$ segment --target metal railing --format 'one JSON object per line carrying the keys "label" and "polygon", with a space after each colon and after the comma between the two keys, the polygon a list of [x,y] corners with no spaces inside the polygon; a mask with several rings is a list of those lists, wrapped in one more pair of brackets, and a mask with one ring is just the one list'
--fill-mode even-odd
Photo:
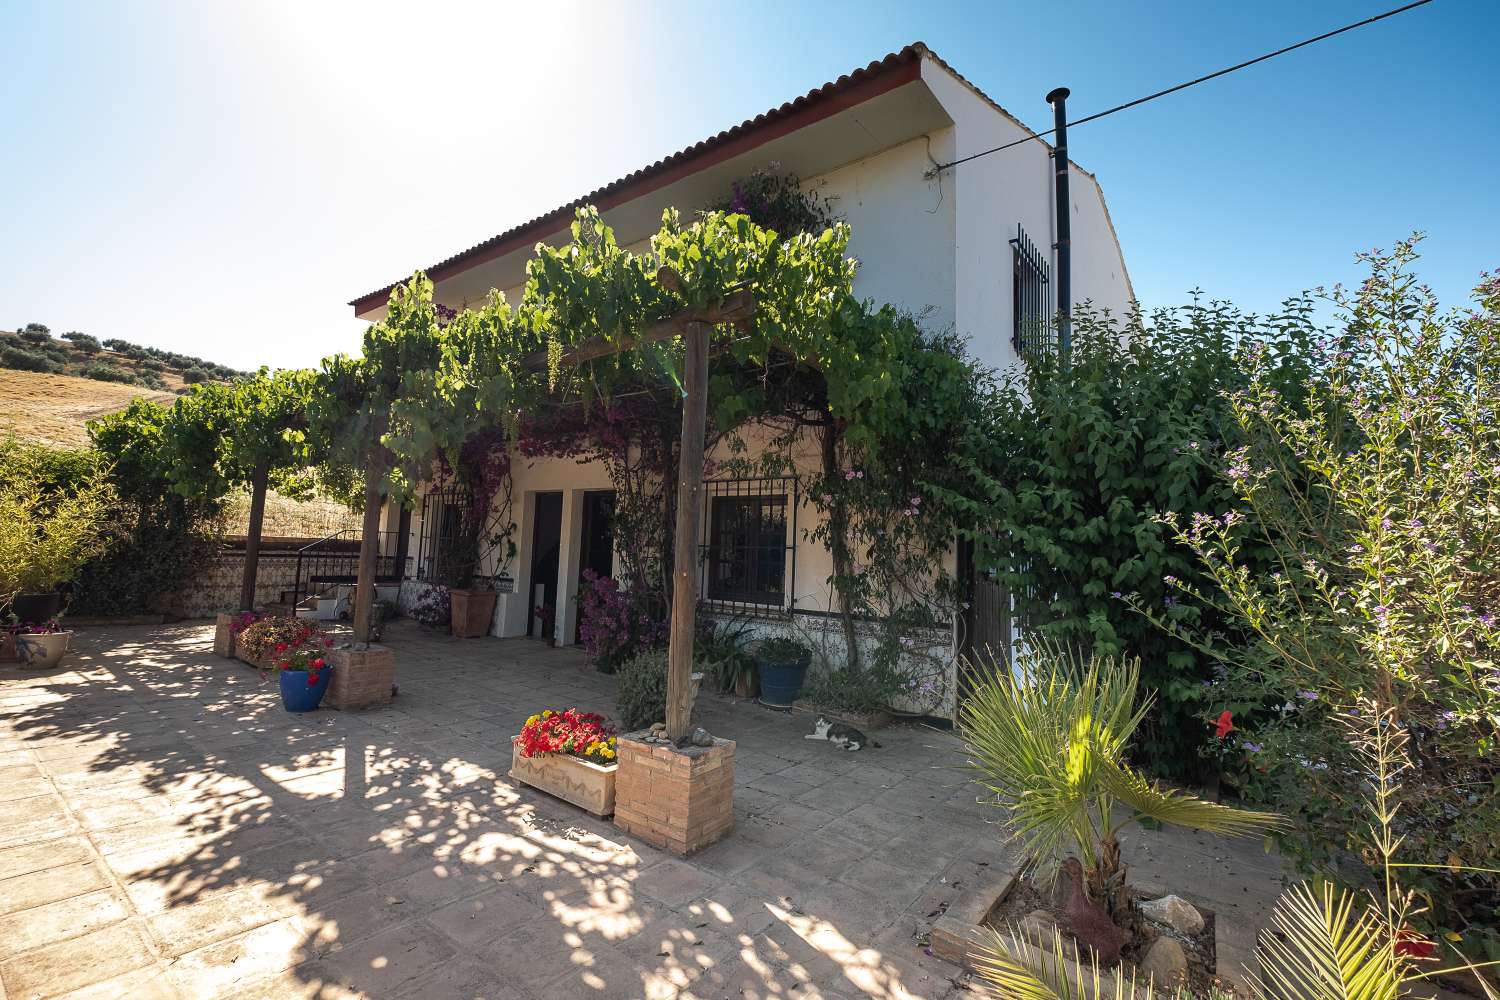
{"label": "metal railing", "polygon": [[[297,550],[297,562],[290,603],[295,607],[305,598],[320,595],[339,585],[352,585],[357,582],[361,532],[345,529],[326,536]],[[400,554],[400,532],[378,532],[378,554],[376,560],[376,583],[398,582],[406,577],[412,560]]]}

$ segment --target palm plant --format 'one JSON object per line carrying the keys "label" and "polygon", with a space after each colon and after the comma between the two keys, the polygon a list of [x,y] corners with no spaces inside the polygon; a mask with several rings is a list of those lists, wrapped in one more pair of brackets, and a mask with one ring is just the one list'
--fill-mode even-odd
{"label": "palm plant", "polygon": [[1149,820],[1231,836],[1248,835],[1282,823],[1281,817],[1271,813],[1239,810],[1156,785],[1128,766],[1123,758],[1132,735],[1149,707],[1149,699],[1138,699],[1139,660],[1084,655],[1041,640],[1019,657],[1014,670],[996,662],[970,664],[971,694],[960,707],[958,726],[977,780],[998,806],[1010,812],[1009,837],[1027,856],[1054,860],[1073,853],[1081,859],[1089,898],[1103,905],[1110,919],[1128,933],[1134,922],[1134,909],[1120,852],[1119,833],[1133,823]]}
{"label": "palm plant", "polygon": [[[1253,1000],[1397,1000],[1413,983],[1446,974],[1468,972],[1490,1000],[1500,1000],[1500,995],[1481,972],[1498,964],[1463,961],[1448,966],[1422,955],[1436,946],[1411,930],[1408,922],[1420,914],[1412,893],[1400,887],[1399,870],[1430,866],[1396,861],[1400,843],[1396,797],[1401,774],[1408,766],[1407,734],[1390,709],[1381,710],[1368,700],[1345,718],[1354,745],[1368,766],[1369,846],[1381,860],[1382,878],[1379,887],[1361,895],[1328,882],[1295,885],[1282,896],[1271,914],[1274,933],[1260,934],[1257,952],[1259,973],[1248,975],[1246,985]],[[1070,957],[1060,934],[1054,929],[1050,940],[1012,928],[1007,932],[994,932],[977,965],[995,995],[1013,1000],[1186,1000],[1190,995],[1182,985],[1163,991],[1148,983],[1139,991],[1133,976],[1101,974],[1096,959],[1080,955],[1075,943]],[[1214,989],[1207,1000],[1221,1000],[1225,995]]]}

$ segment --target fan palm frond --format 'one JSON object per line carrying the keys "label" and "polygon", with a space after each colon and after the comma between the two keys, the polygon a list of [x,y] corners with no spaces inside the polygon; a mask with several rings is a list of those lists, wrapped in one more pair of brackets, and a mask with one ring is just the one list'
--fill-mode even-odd
{"label": "fan palm frond", "polygon": [[1005,933],[990,928],[990,939],[980,950],[976,963],[976,970],[994,996],[1012,1000],[1186,1000],[1190,995],[1182,985],[1168,991],[1154,990],[1151,983],[1137,983],[1133,970],[1119,969],[1103,974],[1093,956],[1083,957],[1075,941],[1065,942],[1057,927],[1052,929],[1050,938],[1037,931],[1026,932],[1012,926]]}
{"label": "fan palm frond", "polygon": [[1232,837],[1253,835],[1269,829],[1285,829],[1288,825],[1286,818],[1276,813],[1238,809],[1205,800],[1173,789],[1160,787],[1126,766],[1113,761],[1107,761],[1100,767],[1100,782],[1109,793],[1136,813],[1135,819],[1148,818],[1165,823]]}
{"label": "fan palm frond", "polygon": [[1406,962],[1396,955],[1384,922],[1375,910],[1359,902],[1352,892],[1324,883],[1318,892],[1305,883],[1293,887],[1282,896],[1272,913],[1273,931],[1262,934],[1257,953],[1262,974],[1249,982],[1256,1000],[1396,1000],[1407,972]]}

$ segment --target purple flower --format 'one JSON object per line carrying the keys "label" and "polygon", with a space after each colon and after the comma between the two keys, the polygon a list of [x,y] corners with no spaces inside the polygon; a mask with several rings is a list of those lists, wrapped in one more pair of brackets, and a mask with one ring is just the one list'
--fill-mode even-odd
{"label": "purple flower", "polygon": [[1319,700],[1319,696],[1316,692],[1309,690],[1303,690],[1298,692],[1298,697],[1306,701],[1314,701]]}
{"label": "purple flower", "polygon": [[1264,748],[1262,744],[1246,741],[1243,745],[1244,749],[1250,753],[1260,753]]}

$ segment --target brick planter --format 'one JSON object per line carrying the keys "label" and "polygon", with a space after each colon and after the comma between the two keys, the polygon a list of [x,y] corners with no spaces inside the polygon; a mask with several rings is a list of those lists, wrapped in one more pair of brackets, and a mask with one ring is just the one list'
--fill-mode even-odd
{"label": "brick planter", "polygon": [[597,816],[608,817],[615,809],[617,764],[605,766],[565,754],[543,754],[527,758],[522,755],[519,736],[513,738],[513,760],[509,775],[517,781],[557,797]]}
{"label": "brick planter", "polygon": [[249,666],[264,670],[270,670],[274,661],[274,653],[266,652],[257,661],[235,638],[233,646],[234,650],[233,656]]}
{"label": "brick planter", "polygon": [[18,662],[19,658],[16,641],[13,634],[8,631],[0,632],[0,663]]}
{"label": "brick planter", "polygon": [[232,628],[232,624],[237,616],[228,612],[220,612],[216,614],[214,641],[214,654],[224,658],[236,658],[235,646],[236,638]]}
{"label": "brick planter", "polygon": [[713,746],[680,748],[643,742],[639,733],[618,738],[619,765],[616,780],[614,822],[617,827],[658,847],[682,855],[694,853],[726,836],[733,828],[734,741],[716,739]]}
{"label": "brick planter", "polygon": [[394,651],[388,647],[372,644],[363,650],[346,645],[333,648],[326,657],[334,670],[326,701],[327,707],[343,710],[356,710],[382,707],[391,703],[395,669]]}

